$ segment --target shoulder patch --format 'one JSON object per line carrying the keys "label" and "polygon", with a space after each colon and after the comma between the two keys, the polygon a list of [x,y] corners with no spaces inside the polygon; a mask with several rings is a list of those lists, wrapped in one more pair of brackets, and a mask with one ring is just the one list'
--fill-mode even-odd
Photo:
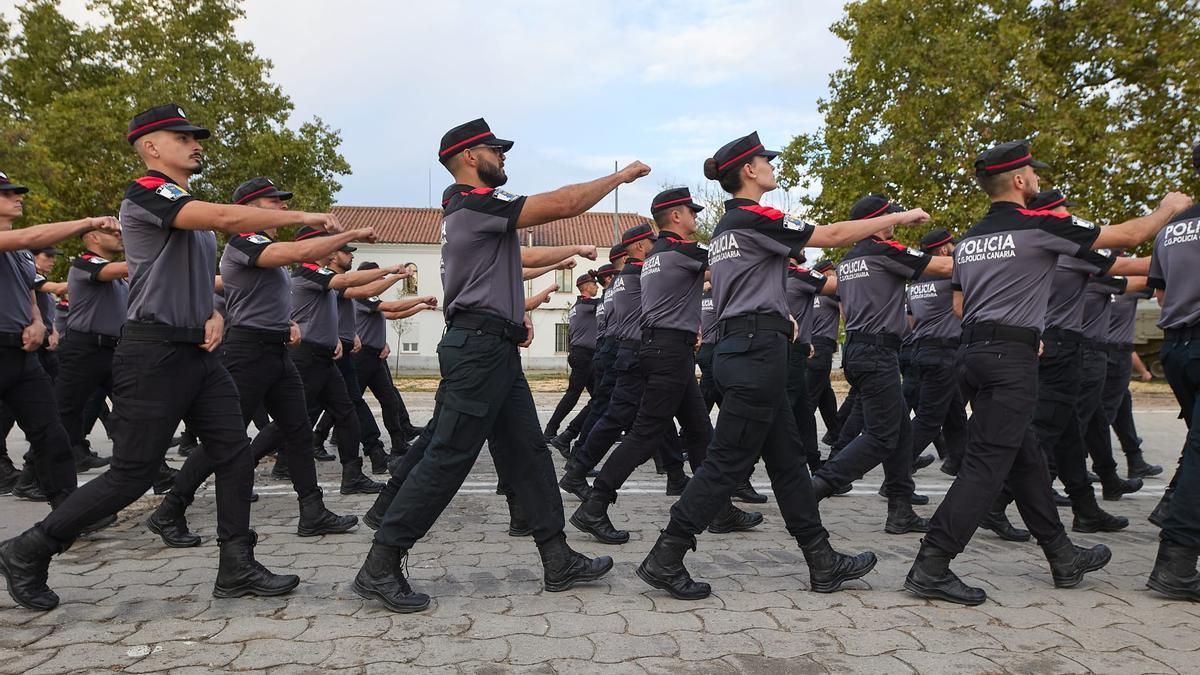
{"label": "shoulder patch", "polygon": [[35,274],[34,281],[34,285],[39,285],[44,283],[48,280],[46,277],[40,274]]}
{"label": "shoulder patch", "polygon": [[916,257],[923,257],[926,255],[922,251],[910,248],[907,248],[906,251],[907,253]]}
{"label": "shoulder patch", "polygon": [[824,276],[823,274],[814,270],[808,270],[808,273],[812,278],[817,279],[823,278]]}
{"label": "shoulder patch", "polygon": [[1071,221],[1073,225],[1086,229],[1095,229],[1096,225],[1092,222],[1077,216],[1071,215]]}
{"label": "shoulder patch", "polygon": [[698,249],[706,251],[708,250],[708,245],[704,243],[700,242],[696,242],[695,244]]}
{"label": "shoulder patch", "polygon": [[155,194],[171,201],[175,201],[185,196],[189,196],[188,192],[174,183],[165,182],[155,189]]}
{"label": "shoulder patch", "polygon": [[320,274],[330,276],[334,274],[332,270],[326,267],[320,267],[315,270]]}
{"label": "shoulder patch", "polygon": [[813,226],[809,223],[797,217],[790,215],[786,215],[783,220],[783,224],[785,228],[793,230],[800,231]]}
{"label": "shoulder patch", "polygon": [[377,295],[371,297],[367,299],[368,302],[377,303],[383,302],[382,301],[382,299],[378,296]]}
{"label": "shoulder patch", "polygon": [[272,243],[271,239],[265,236],[257,234],[253,234],[246,237],[247,241],[251,243],[262,245]]}
{"label": "shoulder patch", "polygon": [[88,262],[95,264],[105,264],[109,262],[109,261],[100,256],[94,255],[91,255],[83,257]]}
{"label": "shoulder patch", "polygon": [[496,189],[491,192],[493,198],[506,202],[512,202],[519,198],[518,196],[503,190]]}

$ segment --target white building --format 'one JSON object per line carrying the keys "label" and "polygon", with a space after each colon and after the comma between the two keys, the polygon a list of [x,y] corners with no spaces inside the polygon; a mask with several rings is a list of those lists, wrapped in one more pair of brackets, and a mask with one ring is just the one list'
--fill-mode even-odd
{"label": "white building", "polygon": [[[634,213],[588,212],[578,217],[520,230],[522,244],[529,246],[553,246],[591,243],[598,247],[599,260],[591,261],[578,256],[575,269],[556,271],[526,282],[527,297],[557,282],[560,290],[550,300],[532,313],[535,337],[531,347],[522,350],[525,370],[565,371],[567,350],[566,312],[577,297],[575,282],[577,276],[606,262],[608,250],[615,241],[614,234],[652,219]],[[442,221],[442,209],[430,208],[334,206],[332,211],[346,228],[375,227],[378,239],[377,244],[356,244],[355,266],[368,259],[383,266],[402,265],[414,273],[411,278],[402,281],[382,296],[387,300],[412,295],[431,295],[443,300],[440,270],[440,232]],[[438,369],[436,347],[446,327],[441,308],[389,323],[388,332],[393,372],[409,374],[436,373]]]}

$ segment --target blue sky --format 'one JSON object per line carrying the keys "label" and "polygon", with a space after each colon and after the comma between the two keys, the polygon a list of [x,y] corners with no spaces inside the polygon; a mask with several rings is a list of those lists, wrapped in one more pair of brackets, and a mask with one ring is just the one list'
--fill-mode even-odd
{"label": "blue sky", "polygon": [[[794,134],[815,129],[820,122],[815,102],[826,93],[829,75],[845,59],[845,45],[827,30],[840,16],[842,3],[774,0],[662,2],[426,2],[249,0],[238,32],[274,63],[273,77],[296,104],[295,124],[317,114],[343,133],[342,151],[354,168],[336,199],[346,205],[429,206],[429,178],[435,200],[450,178],[436,161],[438,138],[453,125],[483,115],[499,135],[517,141],[507,160],[510,191],[528,194],[594,178],[636,158],[652,165],[653,175],[621,190],[621,210],[648,213],[648,200],[664,185],[702,183],[701,162],[727,140],[757,129],[768,147],[782,147]],[[85,16],[84,0],[64,0],[64,10],[76,17]],[[788,195],[778,194],[768,201],[788,207]],[[611,197],[596,208],[612,210]]]}

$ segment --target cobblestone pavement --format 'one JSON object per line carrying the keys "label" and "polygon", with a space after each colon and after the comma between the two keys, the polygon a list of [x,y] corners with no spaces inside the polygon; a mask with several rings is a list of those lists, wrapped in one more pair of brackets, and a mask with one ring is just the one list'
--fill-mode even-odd
{"label": "cobblestone pavement", "polygon": [[[900,590],[920,537],[882,534],[886,503],[875,494],[881,473],[873,472],[850,495],[829,500],[821,507],[836,548],[849,551],[872,549],[881,557],[877,570],[841,593],[812,594],[801,553],[787,535],[773,499],[762,508],[767,522],[752,533],[701,536],[698,550],[686,559],[694,575],[713,584],[713,596],[701,602],[678,602],[640,582],[633,572],[656,538],[672,499],[662,494],[663,478],[643,466],[611,512],[616,525],[632,532],[626,546],[603,546],[567,525],[570,544],[589,555],[610,554],[617,560],[613,572],[599,582],[557,594],[542,591],[540,563],[532,540],[507,537],[505,501],[494,494],[495,472],[485,452],[465,487],[409,560],[413,586],[435,597],[434,607],[419,615],[395,615],[354,595],[348,585],[369,547],[370,530],[306,539],[295,536],[296,503],[289,484],[269,480],[269,463],[260,467],[253,523],[260,536],[257,555],[269,568],[301,575],[302,585],[290,597],[217,601],[210,596],[216,567],[212,489],[200,496],[190,515],[193,528],[206,537],[201,548],[167,549],[140,524],[158,498],[148,496],[123,513],[118,525],[79,542],[52,564],[49,583],[62,597],[62,606],[48,614],[22,610],[0,594],[0,672],[35,674],[85,671],[198,673],[219,670],[258,672],[526,671],[547,672],[729,672],[1196,672],[1200,606],[1166,600],[1143,587],[1155,555],[1157,530],[1145,520],[1166,482],[1152,478],[1143,493],[1104,506],[1133,521],[1128,531],[1107,535],[1078,535],[1077,542],[1107,542],[1114,550],[1113,563],[1072,590],[1056,590],[1036,544],[1009,544],[981,531],[954,567],[965,579],[988,590],[990,601],[974,609],[927,602]],[[1172,411],[1157,401],[1137,416],[1152,461],[1172,467],[1184,430]],[[10,536],[38,518],[47,507],[2,497],[0,534]],[[333,464],[320,466],[330,508],[360,515],[370,506],[369,496],[341,497]],[[931,467],[917,474],[918,486],[938,503],[950,480]],[[408,397],[415,419],[428,418],[432,395],[419,392]],[[8,443],[14,459],[25,450],[24,439],[15,432]],[[546,416],[557,396],[538,393],[538,406]]]}

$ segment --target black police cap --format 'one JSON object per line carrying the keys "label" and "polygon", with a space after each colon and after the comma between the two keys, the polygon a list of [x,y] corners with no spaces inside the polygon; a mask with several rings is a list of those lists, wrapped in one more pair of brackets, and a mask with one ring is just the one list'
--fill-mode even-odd
{"label": "black police cap", "polygon": [[1192,152],[1192,161],[1193,169],[1200,173],[1200,142],[1193,147]]}
{"label": "black police cap", "polygon": [[29,189],[25,186],[13,183],[4,172],[0,172],[0,191],[9,191],[18,194],[28,193]]}
{"label": "black police cap", "polygon": [[905,208],[893,202],[884,195],[877,193],[871,193],[855,202],[849,213],[850,220],[856,220],[874,218],[889,213],[903,212]]}
{"label": "black police cap", "polygon": [[365,261],[360,263],[357,269],[361,271],[362,270],[369,270],[380,269],[379,263],[372,261]]}
{"label": "black police cap", "polygon": [[497,138],[483,118],[478,118],[455,127],[444,134],[440,143],[438,158],[440,162],[445,163],[448,159],[462,151],[480,145],[486,145],[498,148],[507,153],[513,146],[515,142]]}
{"label": "black police cap", "polygon": [[151,108],[135,115],[129,124],[127,139],[131,144],[141,137],[160,130],[189,131],[197,139],[204,139],[211,136],[209,130],[190,124],[182,107],[174,103],[169,103]]}
{"label": "black police cap", "polygon": [[609,255],[609,260],[614,261],[618,260],[628,255],[627,247],[623,243],[619,243],[610,248]]}
{"label": "black police cap", "polygon": [[830,260],[826,259],[823,259],[818,261],[814,264],[812,269],[819,272],[823,272],[833,267],[834,263]]}
{"label": "black police cap", "polygon": [[1029,209],[1038,210],[1046,210],[1058,207],[1072,207],[1076,205],[1075,202],[1069,201],[1060,190],[1046,190],[1038,193],[1031,199],[1027,205]]}
{"label": "black police cap", "polygon": [[49,246],[47,247],[31,249],[31,252],[36,255],[37,254],[44,254],[52,256],[57,256],[62,254],[62,251],[58,248],[54,246]]}
{"label": "black police cap", "polygon": [[922,250],[927,251],[937,248],[948,243],[953,243],[955,239],[946,228],[935,228],[921,237],[919,244]]}
{"label": "black police cap", "polygon": [[594,275],[596,279],[601,279],[616,273],[615,267],[610,263],[605,263],[598,268]]}
{"label": "black police cap", "polygon": [[710,180],[715,180],[740,167],[743,162],[757,156],[763,156],[769,160],[777,157],[780,153],[776,151],[766,150],[756,131],[730,142],[721,147],[714,155],[712,159],[715,164],[710,173],[707,161],[705,174]]}
{"label": "black police cap", "polygon": [[621,243],[626,247],[635,242],[645,239],[652,241],[656,239],[653,228],[648,224],[644,223],[628,229],[622,234],[622,239]]}
{"label": "black police cap", "polygon": [[652,201],[651,214],[654,215],[664,210],[677,206],[683,205],[688,207],[692,210],[697,213],[705,209],[692,199],[689,188],[685,187],[679,187],[661,191]]}
{"label": "black police cap", "polygon": [[580,287],[584,284],[597,281],[594,274],[589,272],[581,275],[577,277],[576,282],[576,287]]}
{"label": "black police cap", "polygon": [[331,236],[331,233],[325,230],[319,229],[309,226],[303,226],[296,231],[294,238],[295,241],[299,241],[317,237]]}
{"label": "black police cap", "polygon": [[255,177],[239,185],[232,194],[232,203],[241,205],[258,198],[276,197],[284,200],[292,199],[293,193],[279,190],[270,179],[263,177]]}
{"label": "black police cap", "polygon": [[1028,140],[1020,140],[1000,144],[981,153],[976,159],[974,164],[976,176],[983,177],[995,175],[1009,171],[1028,165],[1038,169],[1046,169],[1050,166],[1033,158]]}

